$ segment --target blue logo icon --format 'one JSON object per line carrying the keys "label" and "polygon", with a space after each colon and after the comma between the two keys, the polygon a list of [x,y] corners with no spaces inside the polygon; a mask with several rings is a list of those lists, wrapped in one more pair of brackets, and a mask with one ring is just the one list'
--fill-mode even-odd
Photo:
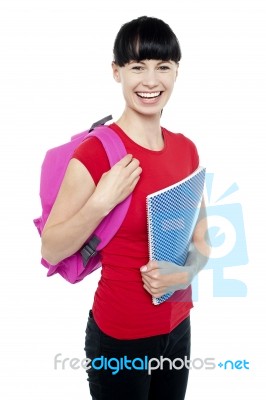
{"label": "blue logo icon", "polygon": [[[211,254],[205,269],[213,269],[213,297],[245,297],[247,294],[247,288],[244,282],[238,279],[230,279],[224,278],[224,268],[240,266],[245,266],[248,262],[248,258],[244,222],[242,207],[240,203],[234,203],[220,204],[222,200],[239,190],[238,186],[234,182],[214,203],[212,199],[212,190],[214,174],[206,173],[206,190],[207,192],[206,207],[208,223],[208,232],[212,249]],[[192,285],[193,289],[193,299],[197,301],[198,295],[198,279],[195,279]]]}

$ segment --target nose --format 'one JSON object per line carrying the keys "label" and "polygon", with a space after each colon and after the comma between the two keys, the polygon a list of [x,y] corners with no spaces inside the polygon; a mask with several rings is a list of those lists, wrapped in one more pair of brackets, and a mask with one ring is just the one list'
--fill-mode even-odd
{"label": "nose", "polygon": [[158,78],[157,74],[155,70],[150,69],[146,71],[143,77],[143,85],[149,87],[149,88],[153,88],[157,86],[158,84]]}

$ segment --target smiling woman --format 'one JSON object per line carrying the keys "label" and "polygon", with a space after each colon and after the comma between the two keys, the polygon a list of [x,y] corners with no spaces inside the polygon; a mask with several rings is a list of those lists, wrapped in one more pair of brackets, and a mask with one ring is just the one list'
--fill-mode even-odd
{"label": "smiling woman", "polygon": [[[112,63],[114,79],[122,84],[123,93],[126,101],[126,109],[124,115],[134,111],[142,114],[143,115],[160,115],[161,111],[167,103],[171,95],[176,80],[178,68],[178,64],[173,61],[166,61],[150,59],[151,60],[138,61],[140,62],[131,61],[124,66],[120,66],[114,62]],[[123,119],[120,119],[119,123],[123,125]]]}
{"label": "smiling woman", "polygon": [[[161,20],[154,18],[141,17],[123,25],[116,37],[114,45],[114,61],[112,64],[114,77],[116,81],[122,83],[123,93],[129,108],[136,106],[136,111],[152,114],[160,112],[166,104],[171,95],[177,75],[178,68],[178,64],[181,58],[181,51],[180,46],[175,34],[167,24]],[[141,109],[141,105],[150,106]],[[123,125],[123,120],[119,122]]]}
{"label": "smiling woman", "polygon": [[[143,358],[158,359],[162,356],[171,360],[178,358],[183,360],[190,357],[190,310],[193,306],[189,276],[182,268],[164,261],[149,262],[146,199],[148,195],[181,181],[196,170],[199,164],[199,158],[195,144],[182,134],[175,134],[162,127],[160,122],[162,110],[167,104],[175,85],[181,53],[177,38],[169,26],[158,18],[140,17],[122,26],[115,40],[112,67],[113,77],[121,86],[125,102],[120,118],[109,126],[122,140],[128,154],[111,168],[104,149],[97,138],[92,137],[84,141],[75,151],[67,169],[61,188],[42,234],[42,250],[44,258],[56,263],[79,250],[105,216],[132,193],[132,198],[128,212],[119,230],[110,242],[101,250],[102,272],[87,323],[85,343],[86,357],[91,360],[103,357],[136,359]],[[185,367],[172,370],[167,364],[149,374],[144,370],[125,368],[114,376],[109,369],[89,368],[87,372],[92,400],[162,400],[183,400],[185,396],[189,369]],[[152,296],[159,297],[167,292],[170,285],[182,290],[181,298],[170,299],[156,307],[152,302]],[[193,248],[201,248],[207,228],[202,223],[199,230],[196,226],[192,239]],[[190,253],[188,270],[195,270],[195,259]]]}

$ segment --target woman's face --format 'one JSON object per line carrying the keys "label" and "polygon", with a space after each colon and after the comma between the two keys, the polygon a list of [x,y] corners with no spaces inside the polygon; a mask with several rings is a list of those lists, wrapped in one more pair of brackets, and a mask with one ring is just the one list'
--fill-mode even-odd
{"label": "woman's face", "polygon": [[170,97],[176,80],[178,69],[178,64],[172,61],[150,60],[143,60],[139,62],[132,61],[122,67],[117,66],[114,62],[112,65],[113,69],[113,75],[116,81],[121,83],[124,97],[126,102],[126,106],[141,114],[150,115],[160,113],[166,104]]}

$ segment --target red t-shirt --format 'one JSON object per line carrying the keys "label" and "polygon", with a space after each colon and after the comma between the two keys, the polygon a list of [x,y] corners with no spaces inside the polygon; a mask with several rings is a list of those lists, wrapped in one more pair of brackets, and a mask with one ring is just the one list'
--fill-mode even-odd
{"label": "red t-shirt", "polygon": [[[149,150],[139,145],[132,140],[115,124],[109,125],[121,138],[128,153],[139,160],[142,171],[140,179],[133,192],[130,206],[127,214],[118,232],[101,252],[102,267],[101,275],[95,295],[92,310],[96,322],[104,333],[118,339],[134,339],[169,333],[189,315],[189,311],[193,306],[191,298],[191,286],[182,292],[182,299],[173,297],[159,305],[153,305],[151,295],[144,289],[139,268],[149,262],[148,247],[148,236],[146,210],[146,196],[151,193],[173,184],[185,178],[199,166],[199,160],[197,150],[193,142],[181,134],[174,134],[162,128],[164,140],[164,148],[159,151]],[[82,143],[76,150],[73,156],[84,164],[90,173],[96,185],[104,172],[108,171],[110,168],[107,156],[100,141],[96,138],[91,137]]]}

